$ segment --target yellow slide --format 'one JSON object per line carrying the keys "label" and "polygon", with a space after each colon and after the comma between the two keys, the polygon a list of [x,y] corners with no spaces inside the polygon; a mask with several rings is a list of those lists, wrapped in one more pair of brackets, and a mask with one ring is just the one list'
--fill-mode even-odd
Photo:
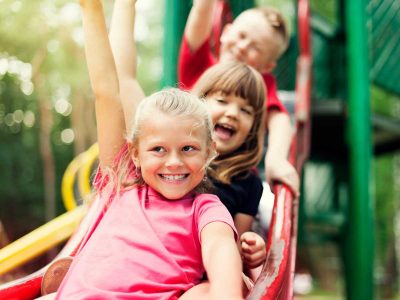
{"label": "yellow slide", "polygon": [[85,214],[86,210],[86,206],[82,205],[71,211],[65,213],[40,227],[1,249],[0,250],[0,275],[1,275],[24,263],[50,249],[60,243],[69,238],[78,226]]}
{"label": "yellow slide", "polygon": [[[65,207],[68,211],[36,229],[5,247],[0,250],[0,276],[16,267],[17,267],[68,239],[73,234],[88,210],[86,205],[79,205],[78,199],[84,199],[90,195],[90,175],[98,155],[98,148],[96,143],[86,151],[77,156],[69,165],[64,174],[62,182],[62,194]],[[76,196],[76,189],[79,196]]]}

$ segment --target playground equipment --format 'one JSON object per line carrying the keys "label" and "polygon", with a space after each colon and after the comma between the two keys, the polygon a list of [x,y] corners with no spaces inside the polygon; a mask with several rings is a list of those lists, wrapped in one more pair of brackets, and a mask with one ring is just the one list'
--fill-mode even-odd
{"label": "playground equipment", "polygon": [[[373,299],[373,219],[372,200],[369,190],[372,153],[381,154],[400,148],[400,134],[395,122],[378,116],[371,116],[369,101],[370,80],[393,93],[400,94],[396,79],[400,77],[400,68],[395,68],[398,58],[399,24],[400,8],[395,0],[373,1],[354,0],[350,1],[331,1],[337,12],[334,22],[329,22],[322,16],[317,3],[311,17],[307,0],[297,0],[298,22],[296,36],[300,43],[293,39],[289,50],[278,65],[276,73],[280,87],[286,90],[296,90],[295,118],[296,124],[296,134],[291,151],[291,160],[305,179],[310,171],[310,165],[318,165],[320,171],[317,184],[307,185],[303,184],[300,202],[295,201],[285,186],[274,186],[275,201],[267,247],[268,261],[248,299],[291,299],[297,240],[297,228],[299,233],[299,243],[322,242],[329,239],[337,241],[343,257],[347,299]],[[164,59],[164,72],[163,85],[176,85],[176,59],[179,49],[180,40],[190,5],[189,1],[179,0],[166,0]],[[31,299],[37,295],[45,268],[25,278],[0,286],[0,299]],[[81,240],[98,208],[91,208],[88,215],[62,251],[59,256],[72,254],[77,250]],[[226,18],[254,5],[253,1],[233,0],[225,3],[220,12]],[[88,190],[87,186],[69,194],[67,208],[74,208],[78,194],[84,195]],[[66,180],[66,186],[75,186],[76,176]],[[368,60],[368,42],[374,45],[374,51]],[[311,72],[314,82],[311,88]],[[335,229],[327,233],[327,227]],[[310,127],[310,120],[316,126]],[[87,171],[83,178],[89,178]],[[314,101],[310,105],[311,94]],[[304,163],[309,155],[309,162]],[[218,35],[217,27],[214,34]]]}
{"label": "playground equipment", "polygon": [[[253,292],[249,295],[249,299],[292,299],[292,285],[296,248],[296,233],[297,215],[297,203],[288,189],[283,186],[276,186],[274,190],[276,195],[267,248],[268,254],[268,262],[265,267],[255,285]],[[91,151],[82,154],[69,166],[63,181],[63,194],[66,208],[76,212],[77,198],[75,194],[83,196],[89,194],[88,187],[81,182],[89,182],[89,170],[93,163],[93,158],[96,151],[95,145]],[[310,65],[307,65],[308,70],[303,68],[301,73],[306,75],[298,85],[298,91],[302,90],[300,98],[304,103],[298,106],[303,108],[303,120],[297,124],[298,133],[305,133],[301,138],[294,139],[291,154],[291,160],[300,171],[307,153],[303,152],[303,160],[295,154],[300,150],[307,150],[307,140],[309,136],[306,132],[309,128],[307,124],[308,118],[307,108],[309,107]],[[0,286],[0,298],[30,299],[40,294],[40,284],[47,266],[28,277]],[[82,239],[90,224],[99,214],[99,208],[91,207],[88,215],[78,229],[57,258],[67,255],[73,255],[78,249]],[[308,17],[308,1],[300,1],[304,17]],[[78,181],[79,190],[77,194],[74,187],[79,169],[83,179]],[[168,6],[174,1],[167,1],[167,11],[166,20],[169,16]],[[226,7],[220,11],[230,13]],[[303,25],[308,27],[308,21],[304,20]],[[89,161],[83,169],[82,167],[85,161]],[[167,31],[167,42],[170,36]],[[178,41],[173,48],[177,49]],[[306,53],[308,58],[310,63],[310,55]],[[165,73],[169,73],[167,67]]]}
{"label": "playground equipment", "polygon": [[[313,3],[311,22],[313,62],[313,79],[311,115],[312,130],[311,134],[310,157],[304,168],[303,179],[313,172],[317,172],[318,180],[314,177],[314,182],[309,184],[303,180],[299,212],[299,244],[335,242],[341,255],[345,281],[345,294],[348,299],[374,299],[373,269],[374,265],[374,252],[373,203],[371,193],[371,165],[372,155],[380,155],[400,148],[400,136],[398,121],[386,117],[371,113],[369,92],[371,82],[391,93],[400,94],[399,85],[395,84],[393,78],[399,78],[400,70],[396,63],[400,57],[399,48],[399,38],[400,8],[397,1],[345,1],[337,0],[329,3],[334,15],[327,15],[325,8],[328,4],[323,2]],[[288,74],[294,74],[290,70],[291,64],[278,64],[278,81],[283,89],[291,89],[294,83]],[[293,61],[293,54],[289,50],[283,60]]]}
{"label": "playground equipment", "polygon": [[[276,195],[267,248],[268,254],[268,262],[248,299],[292,299],[292,285],[296,248],[297,204],[288,188],[277,185],[274,189]],[[300,72],[302,81],[298,83],[297,94],[302,104],[297,105],[299,114],[303,116],[302,120],[298,119],[297,128],[299,138],[294,139],[291,152],[291,160],[300,172],[307,154],[309,134],[308,116],[309,102],[311,56],[305,52],[303,57],[299,61]],[[78,182],[88,182],[90,171],[87,171],[92,167],[96,151],[95,145],[88,153],[81,154],[68,168],[63,181],[63,194],[66,208],[76,210],[78,195],[83,196],[88,194],[88,187],[80,183],[78,190],[74,189],[77,173],[85,173]],[[47,266],[26,278],[0,286],[0,297],[15,297],[19,299],[30,299],[40,294],[40,283]],[[82,238],[90,225],[89,220],[79,226],[78,233],[75,233],[68,243],[67,246],[58,257],[74,254],[79,247]],[[303,17],[302,27],[304,32],[303,44],[303,49],[310,49],[304,43],[309,42],[308,33],[308,1],[299,1]],[[89,216],[84,219],[93,220],[100,211],[92,206],[89,211]],[[169,19],[169,8],[172,1],[167,1],[167,8],[166,19]],[[231,13],[225,3],[221,13]],[[167,30],[166,41],[171,40]],[[89,161],[83,169],[82,166],[84,161]],[[176,57],[176,53],[171,57]]]}
{"label": "playground equipment", "polygon": [[5,273],[40,255],[46,251],[58,245],[71,237],[85,215],[87,210],[87,206],[82,204],[89,202],[88,198],[91,194],[90,177],[93,171],[96,166],[98,153],[98,147],[95,143],[94,145],[71,161],[64,174],[62,181],[62,193],[64,205],[67,212],[8,245],[0,249],[0,275]]}

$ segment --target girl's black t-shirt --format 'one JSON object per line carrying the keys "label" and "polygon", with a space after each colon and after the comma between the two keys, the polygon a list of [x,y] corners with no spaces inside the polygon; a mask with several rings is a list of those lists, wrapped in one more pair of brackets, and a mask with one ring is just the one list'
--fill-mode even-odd
{"label": "girl's black t-shirt", "polygon": [[212,178],[212,182],[215,187],[214,193],[219,197],[221,201],[228,209],[233,218],[237,213],[241,213],[253,216],[256,216],[263,189],[262,180],[253,172],[249,172],[243,175],[242,174],[232,178],[231,184],[224,184]]}

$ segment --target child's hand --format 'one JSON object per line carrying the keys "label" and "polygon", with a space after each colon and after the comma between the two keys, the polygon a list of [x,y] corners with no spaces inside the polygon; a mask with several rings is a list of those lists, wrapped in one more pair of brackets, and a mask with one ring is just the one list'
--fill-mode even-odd
{"label": "child's hand", "polygon": [[286,159],[281,160],[271,159],[266,160],[266,168],[265,173],[267,181],[272,190],[273,183],[279,182],[285,184],[290,188],[296,198],[299,196],[299,192],[300,180],[296,170],[295,169],[292,164],[290,164]]}
{"label": "child's hand", "polygon": [[246,232],[241,235],[240,239],[241,243],[240,247],[240,251],[244,265],[248,268],[252,269],[257,267],[263,264],[266,258],[266,246],[264,241],[262,237],[257,234],[253,232]]}

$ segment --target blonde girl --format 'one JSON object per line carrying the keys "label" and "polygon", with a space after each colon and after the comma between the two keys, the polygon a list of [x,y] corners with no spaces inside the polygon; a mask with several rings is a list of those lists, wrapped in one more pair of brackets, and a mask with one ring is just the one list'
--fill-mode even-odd
{"label": "blonde girl", "polygon": [[[209,70],[202,78],[196,86],[195,93],[204,97],[214,125],[212,135],[216,143],[218,157],[212,162],[210,178],[216,186],[215,192],[226,206],[234,219],[240,238],[239,248],[246,268],[253,268],[261,265],[265,260],[266,253],[264,240],[259,236],[249,231],[257,210],[262,191],[262,186],[261,182],[252,170],[260,160],[262,152],[263,138],[264,133],[262,128],[264,112],[265,90],[263,81],[259,74],[251,67],[244,64],[225,63],[220,64]],[[135,85],[135,67],[136,52],[133,32],[135,15],[135,0],[115,0],[110,33],[110,39],[117,66],[123,110],[127,119],[131,118],[132,109],[135,105],[132,101],[131,95]],[[130,124],[125,125],[130,128]]]}
{"label": "blonde girl", "polygon": [[[107,209],[84,246],[76,256],[57,293],[56,299],[198,299],[199,294],[189,292],[196,285],[196,292],[201,287],[202,299],[241,299],[241,260],[235,244],[236,233],[231,216],[215,195],[199,194],[196,190],[205,178],[208,164],[213,157],[214,147],[211,137],[211,121],[205,105],[199,98],[176,89],[170,89],[156,93],[142,101],[143,93],[135,78],[131,90],[131,99],[135,104],[134,109],[135,119],[124,119],[120,101],[120,86],[108,37],[102,7],[100,0],[81,0],[86,56],[91,83],[96,100],[96,115],[99,149],[100,171],[96,183],[100,200],[107,204]],[[208,273],[209,283],[197,285],[201,280],[204,272]],[[129,127],[127,142],[123,137],[125,127]]]}

